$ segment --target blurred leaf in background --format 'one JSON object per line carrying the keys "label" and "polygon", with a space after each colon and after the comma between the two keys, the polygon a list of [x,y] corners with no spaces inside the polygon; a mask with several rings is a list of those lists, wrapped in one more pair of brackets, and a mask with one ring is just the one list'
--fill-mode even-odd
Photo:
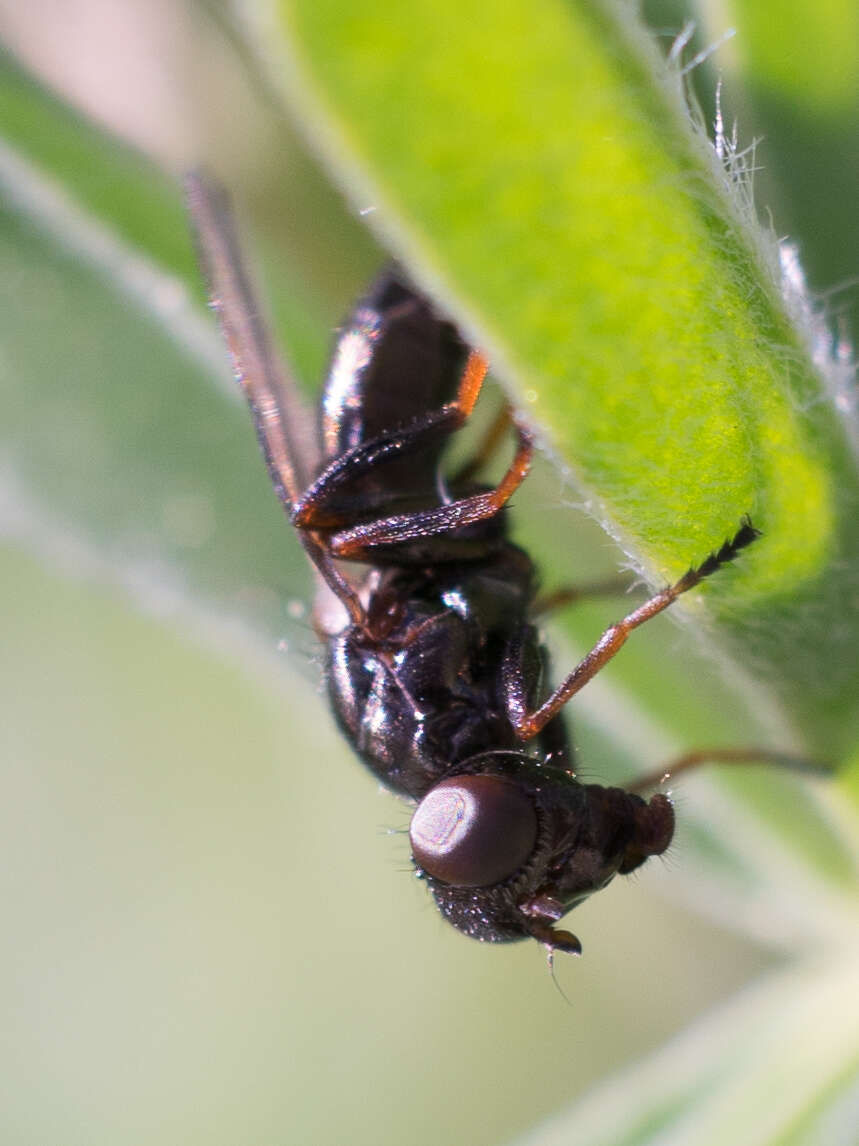
{"label": "blurred leaf in background", "polygon": [[[280,339],[311,390],[323,370],[331,329],[384,257],[354,209],[492,352],[503,382],[534,408],[553,454],[516,502],[518,535],[536,551],[549,585],[617,568],[618,553],[574,503],[609,528],[629,560],[658,579],[703,554],[751,510],[767,529],[760,553],[688,607],[684,631],[667,619],[645,632],[575,705],[582,768],[587,777],[625,777],[692,745],[757,741],[813,746],[833,760],[855,757],[857,735],[856,455],[851,452],[850,391],[831,393],[782,303],[772,256],[680,102],[678,73],[725,30],[715,16],[665,71],[646,34],[626,6],[0,4],[0,383],[3,393],[1,507],[4,601],[2,1138],[14,1142],[854,1142],[859,919],[855,807],[848,768],[836,788],[759,774],[697,779],[677,794],[681,828],[672,860],[579,909],[586,958],[559,967],[567,1009],[528,946],[486,949],[448,934],[408,875],[407,810],[378,794],[336,738],[318,688],[308,619],[309,576],[265,475],[215,331],[207,318],[175,180],[166,174],[204,163],[237,194]],[[825,121],[838,143],[821,184],[789,140],[759,148],[818,291],[856,272],[849,152],[853,71],[845,46],[836,75],[813,93],[815,67],[787,70],[762,58],[764,8],[785,38],[798,25],[761,4],[716,58],[731,63],[723,99],[728,122],[736,99],[744,135],[769,115]],[[604,604],[565,619],[556,659],[564,665],[613,618]],[[647,4],[655,41],[669,51],[689,14],[673,5]],[[853,14],[829,6],[802,36],[812,46],[849,35]],[[708,120],[714,73],[692,71]],[[803,227],[813,206],[837,240]]]}

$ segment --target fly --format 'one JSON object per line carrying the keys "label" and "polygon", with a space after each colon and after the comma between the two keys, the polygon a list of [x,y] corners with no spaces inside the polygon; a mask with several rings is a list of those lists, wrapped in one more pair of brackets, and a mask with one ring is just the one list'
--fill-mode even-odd
{"label": "fly", "polygon": [[[385,786],[414,805],[410,833],[412,860],[444,917],[464,934],[487,943],[534,939],[553,952],[581,953],[578,937],[556,926],[565,913],[620,874],[628,874],[671,844],[676,818],[667,794],[640,795],[663,777],[661,772],[624,789],[577,781],[562,709],[617,653],[632,632],[731,561],[760,536],[748,517],[721,547],[609,628],[556,688],[547,686],[547,654],[537,632],[537,576],[531,557],[509,539],[505,506],[528,473],[535,444],[526,422],[506,408],[466,465],[441,481],[442,453],[477,403],[488,364],[396,267],[383,272],[354,310],[337,338],[313,434],[300,398],[272,352],[242,261],[231,215],[221,191],[196,175],[188,183],[189,202],[213,303],[248,402],[272,482],[323,587],[315,627],[326,643],[326,679],[330,702],[340,728],[365,765]],[[725,749],[689,755],[673,765],[673,773],[709,760],[768,760],[795,765],[791,758],[759,750]],[[480,470],[507,433],[516,442],[513,459],[495,487],[478,481]],[[572,599],[562,590],[551,601]]]}

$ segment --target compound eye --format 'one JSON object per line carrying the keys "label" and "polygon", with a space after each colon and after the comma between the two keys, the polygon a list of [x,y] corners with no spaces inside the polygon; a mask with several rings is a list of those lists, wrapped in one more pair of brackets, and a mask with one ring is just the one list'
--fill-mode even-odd
{"label": "compound eye", "polygon": [[525,862],[533,851],[537,837],[537,817],[533,802],[520,786],[502,776],[479,774],[451,777],[438,783],[422,800],[415,811],[410,826],[411,845],[416,864],[430,876],[455,887],[477,887],[494,885],[512,876]]}

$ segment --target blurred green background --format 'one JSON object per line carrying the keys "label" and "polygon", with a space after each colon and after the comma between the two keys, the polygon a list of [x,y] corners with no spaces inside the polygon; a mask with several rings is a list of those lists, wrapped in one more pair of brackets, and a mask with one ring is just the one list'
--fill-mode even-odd
{"label": "blurred green background", "polygon": [[[27,6],[0,0],[0,35],[9,52],[0,81],[2,303],[0,307],[2,672],[0,900],[7,926],[0,954],[0,1141],[12,1143],[306,1143],[723,1142],[725,1109],[744,1142],[856,1142],[857,1040],[856,808],[839,793],[757,773],[724,782],[701,777],[678,792],[679,840],[667,858],[576,911],[584,959],[558,961],[559,996],[534,945],[484,949],[445,928],[408,869],[407,810],[374,787],[334,732],[318,684],[318,657],[306,613],[310,581],[259,460],[251,428],[204,310],[173,176],[203,162],[235,189],[276,323],[302,381],[320,378],[333,328],[384,256],[306,150],[233,30],[227,7],[181,0],[32,0]],[[811,287],[845,336],[856,320],[857,15],[852,7],[736,3],[690,13],[674,3],[645,3],[643,12],[666,51],[692,14],[699,21],[686,60],[734,24],[739,32],[718,52],[726,119],[738,114],[743,139],[765,136],[757,151],[759,204],[800,244]],[[684,633],[663,621],[575,709],[585,776],[626,777],[630,759],[655,763],[728,722],[732,740],[755,727]],[[546,462],[534,479],[521,526],[553,569],[586,576],[617,567],[618,555]],[[713,61],[694,72],[706,118],[713,119]],[[694,673],[694,695],[667,724],[659,711]],[[612,615],[605,603],[582,611],[581,632],[596,634]],[[793,1081],[778,1054],[796,1050],[789,1031],[809,1034]],[[787,1098],[785,1123],[772,1122],[772,1086]]]}

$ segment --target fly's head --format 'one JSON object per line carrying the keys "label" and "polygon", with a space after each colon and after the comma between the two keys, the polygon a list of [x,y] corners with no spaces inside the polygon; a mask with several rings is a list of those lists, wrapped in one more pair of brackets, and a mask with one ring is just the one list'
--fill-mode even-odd
{"label": "fly's head", "polygon": [[579,954],[582,947],[575,936],[554,926],[565,913],[620,874],[631,872],[649,857],[666,851],[674,831],[674,813],[668,797],[657,793],[649,801],[620,789],[581,784],[569,773],[514,751],[482,755],[467,761],[431,789],[418,804],[409,827],[414,862],[446,920],[466,934],[483,942],[506,942],[533,937],[550,949]]}

